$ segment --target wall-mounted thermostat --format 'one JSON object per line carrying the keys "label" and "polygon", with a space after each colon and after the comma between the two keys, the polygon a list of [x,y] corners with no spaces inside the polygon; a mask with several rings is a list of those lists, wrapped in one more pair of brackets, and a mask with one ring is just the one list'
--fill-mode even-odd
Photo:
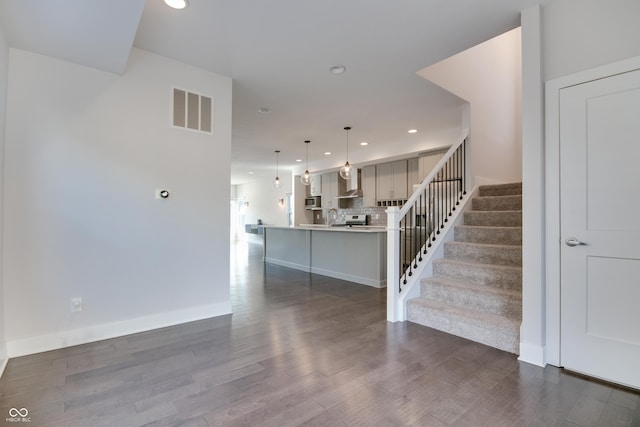
{"label": "wall-mounted thermostat", "polygon": [[165,199],[169,198],[170,194],[170,190],[166,189],[156,189],[155,192],[155,198],[158,199]]}

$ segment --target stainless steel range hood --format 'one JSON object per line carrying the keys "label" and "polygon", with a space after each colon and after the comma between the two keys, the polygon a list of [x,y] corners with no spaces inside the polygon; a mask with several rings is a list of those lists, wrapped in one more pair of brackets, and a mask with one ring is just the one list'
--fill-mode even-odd
{"label": "stainless steel range hood", "polygon": [[351,179],[346,182],[346,192],[336,197],[342,199],[360,198],[363,197],[361,186],[361,169],[356,169],[357,173],[352,174]]}
{"label": "stainless steel range hood", "polygon": [[358,198],[363,197],[362,190],[357,189],[355,190],[350,190],[345,193],[345,194],[338,196],[336,197],[340,199]]}

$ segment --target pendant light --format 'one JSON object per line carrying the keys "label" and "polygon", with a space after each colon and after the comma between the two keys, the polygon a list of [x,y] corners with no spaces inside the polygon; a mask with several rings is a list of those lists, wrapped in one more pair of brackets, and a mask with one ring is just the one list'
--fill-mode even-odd
{"label": "pendant light", "polygon": [[273,186],[276,190],[277,189],[280,187],[279,170],[279,156],[280,150],[275,150],[276,156],[277,167],[277,171],[275,179],[273,182]]}
{"label": "pendant light", "polygon": [[354,167],[349,164],[348,157],[348,149],[349,145],[348,142],[348,138],[349,130],[352,128],[348,126],[343,128],[345,129],[347,135],[346,140],[346,144],[347,160],[344,166],[341,168],[339,173],[342,178],[348,181],[351,179],[353,168]]}
{"label": "pendant light", "polygon": [[311,176],[308,169],[308,155],[309,145],[311,141],[309,140],[305,140],[307,141],[304,141],[306,145],[306,161],[307,167],[304,173],[301,177],[301,183],[306,186],[310,185],[311,183]]}

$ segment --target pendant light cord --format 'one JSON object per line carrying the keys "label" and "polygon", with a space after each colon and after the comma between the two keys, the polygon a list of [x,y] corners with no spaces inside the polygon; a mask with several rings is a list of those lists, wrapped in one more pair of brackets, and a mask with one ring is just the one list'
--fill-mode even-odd
{"label": "pendant light cord", "polygon": [[348,165],[349,151],[349,132],[351,129],[350,125],[343,128],[345,130],[347,135],[346,138],[346,155],[347,163]]}

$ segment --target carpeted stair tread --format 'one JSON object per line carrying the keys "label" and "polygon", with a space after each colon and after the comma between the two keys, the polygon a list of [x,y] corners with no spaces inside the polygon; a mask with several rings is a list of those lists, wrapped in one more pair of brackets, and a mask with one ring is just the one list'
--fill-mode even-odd
{"label": "carpeted stair tread", "polygon": [[519,334],[520,320],[515,320],[502,316],[498,316],[474,310],[463,309],[423,298],[416,298],[407,302],[409,316],[408,320],[417,323],[484,344],[509,352],[517,354],[519,346]]}
{"label": "carpeted stair tread", "polygon": [[510,317],[514,319],[521,319],[522,306],[521,301],[522,295],[521,291],[508,289],[498,288],[466,282],[461,282],[438,278],[426,278],[421,280],[421,297],[441,302],[447,304],[463,308],[485,311],[497,315]]}
{"label": "carpeted stair tread", "polygon": [[491,226],[482,226],[460,225],[454,228],[455,241],[463,242],[493,244],[518,245],[522,245],[522,227],[511,227],[501,226],[497,227]]}
{"label": "carpeted stair tread", "polygon": [[518,183],[497,184],[493,185],[483,185],[479,187],[479,197],[490,196],[520,195],[522,195],[522,183],[520,182]]}
{"label": "carpeted stair tread", "polygon": [[472,209],[482,211],[505,211],[509,210],[513,211],[522,210],[522,195],[507,195],[505,196],[494,196],[474,197],[472,200]]}
{"label": "carpeted stair tread", "polygon": [[433,263],[433,276],[437,278],[442,278],[457,281],[467,282],[507,289],[521,290],[522,282],[522,269],[521,267],[474,263],[464,261],[445,259],[436,259]]}
{"label": "carpeted stair tread", "polygon": [[507,226],[518,227],[522,226],[522,210],[512,211],[478,211],[472,210],[464,213],[464,225],[491,226]]}
{"label": "carpeted stair tread", "polygon": [[444,243],[444,255],[446,259],[465,261],[476,263],[501,265],[522,266],[522,247],[517,245],[486,244],[462,242],[451,241]]}

